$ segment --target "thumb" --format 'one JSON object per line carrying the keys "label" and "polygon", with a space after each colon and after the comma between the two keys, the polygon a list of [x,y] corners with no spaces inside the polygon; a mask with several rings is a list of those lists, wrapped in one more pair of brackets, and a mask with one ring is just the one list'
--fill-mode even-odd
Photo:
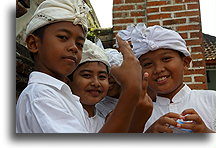
{"label": "thumb", "polygon": [[117,81],[119,83],[117,79],[118,75],[118,70],[119,72],[118,68],[119,70],[119,66],[114,65],[112,66],[111,67],[110,74],[112,75],[116,82]]}
{"label": "thumb", "polygon": [[145,72],[144,71],[142,82],[142,89],[146,91],[144,92],[147,92],[148,85],[148,81],[149,73]]}

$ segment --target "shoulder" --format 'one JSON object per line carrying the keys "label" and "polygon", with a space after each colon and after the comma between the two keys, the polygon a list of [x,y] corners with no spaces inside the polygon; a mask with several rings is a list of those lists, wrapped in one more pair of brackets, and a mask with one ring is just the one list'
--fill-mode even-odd
{"label": "shoulder", "polygon": [[198,96],[207,97],[215,97],[216,95],[216,91],[212,90],[191,90],[190,94],[193,95],[197,96],[200,97]]}
{"label": "shoulder", "polygon": [[194,98],[192,99],[200,102],[207,103],[211,105],[215,105],[216,107],[216,91],[212,90],[191,90],[190,94],[190,98]]}

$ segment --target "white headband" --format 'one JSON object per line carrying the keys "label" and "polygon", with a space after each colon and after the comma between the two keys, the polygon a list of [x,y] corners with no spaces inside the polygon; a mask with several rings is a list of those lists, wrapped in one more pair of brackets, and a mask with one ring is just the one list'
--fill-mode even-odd
{"label": "white headband", "polygon": [[26,33],[26,37],[31,33],[37,29],[51,23],[62,21],[69,21],[76,25],[78,24],[82,26],[85,31],[87,31],[88,27],[87,26],[88,22],[87,17],[87,13],[89,12],[90,8],[81,0],[45,0],[40,4],[32,17],[28,25],[27,26]]}
{"label": "white headband", "polygon": [[109,62],[111,65],[112,66],[120,66],[122,64],[123,60],[123,55],[115,49],[110,48],[106,48],[108,49],[105,49],[105,52],[108,58]]}
{"label": "white headband", "polygon": [[105,53],[104,49],[103,49],[99,47],[94,43],[89,40],[86,39],[84,45],[82,53],[82,58],[79,64],[81,64],[87,62],[101,62],[105,64],[108,68],[109,71],[111,67],[109,62],[108,59],[107,55]]}
{"label": "white headband", "polygon": [[[186,43],[182,37],[176,32],[172,30],[167,29],[157,25],[150,27],[146,28],[146,27],[144,24],[140,23],[141,24],[137,24],[132,31],[132,33],[130,34],[130,40],[132,43],[133,47],[133,51],[136,57],[138,58],[142,55],[150,51],[152,51],[156,50],[160,48],[171,49],[176,50],[182,52],[185,56],[189,56],[191,55],[189,51],[187,50]],[[121,30],[119,34],[123,39],[124,38],[129,38],[129,37],[121,36],[122,35]],[[131,33],[131,30],[129,30],[130,31]]]}

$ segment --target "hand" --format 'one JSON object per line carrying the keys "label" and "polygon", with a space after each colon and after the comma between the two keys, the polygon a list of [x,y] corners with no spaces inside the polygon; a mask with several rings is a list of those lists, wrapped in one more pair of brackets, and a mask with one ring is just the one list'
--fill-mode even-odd
{"label": "hand", "polygon": [[139,61],[134,55],[130,46],[127,41],[123,41],[117,34],[116,38],[118,42],[119,47],[118,50],[119,51],[122,53],[123,57],[123,62],[120,67],[116,66],[113,66],[111,69],[111,73],[115,79],[121,86],[124,90],[124,87],[128,87],[131,88],[135,87],[134,90],[136,89],[140,91],[141,91],[142,73],[142,69],[140,65]]}
{"label": "hand", "polygon": [[168,113],[164,115],[161,117],[150,126],[146,131],[146,133],[173,133],[173,130],[170,128],[168,127],[172,126],[176,127],[177,125],[176,119],[177,121],[177,119],[181,119],[181,115],[174,113],[170,113],[172,112]]}
{"label": "hand", "polygon": [[195,133],[210,133],[214,132],[210,130],[205,124],[197,112],[193,109],[187,109],[183,111],[181,115],[184,116],[183,119],[185,121],[192,121],[190,122],[186,122],[183,124],[179,124],[177,125],[179,128],[190,129]]}

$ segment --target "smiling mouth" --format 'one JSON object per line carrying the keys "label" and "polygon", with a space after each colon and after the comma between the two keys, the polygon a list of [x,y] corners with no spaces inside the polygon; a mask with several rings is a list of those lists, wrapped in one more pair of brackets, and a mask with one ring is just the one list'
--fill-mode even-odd
{"label": "smiling mouth", "polygon": [[157,78],[155,81],[160,84],[166,82],[167,78],[169,78],[169,76],[164,76]]}
{"label": "smiling mouth", "polygon": [[101,93],[101,91],[99,90],[89,90],[88,92],[94,97],[98,97]]}

